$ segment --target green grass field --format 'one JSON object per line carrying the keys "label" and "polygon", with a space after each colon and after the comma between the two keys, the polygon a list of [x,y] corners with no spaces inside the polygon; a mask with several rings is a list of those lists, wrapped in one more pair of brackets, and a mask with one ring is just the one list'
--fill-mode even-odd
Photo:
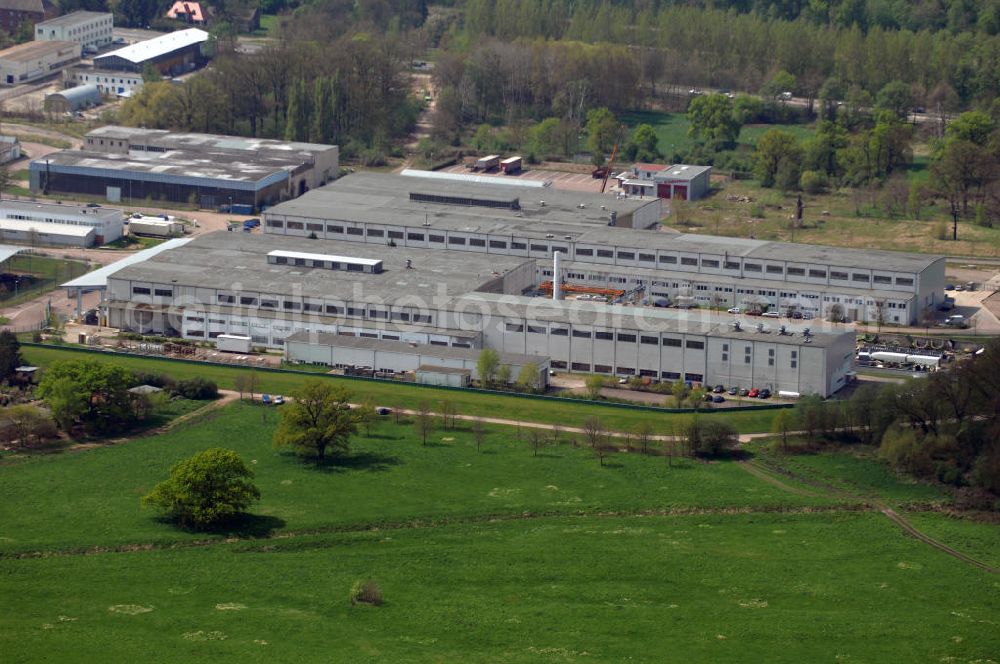
{"label": "green grass field", "polygon": [[[685,113],[670,113],[654,111],[634,111],[621,114],[618,119],[631,130],[640,124],[648,124],[653,127],[659,140],[658,149],[666,155],[689,150],[694,146],[694,140],[689,134],[690,123]],[[769,129],[775,128],[790,132],[801,140],[814,136],[814,128],[810,125],[793,125],[775,124],[773,125],[747,125],[742,128],[739,137],[739,143],[751,147],[755,146],[761,135]]]}
{"label": "green grass field", "polygon": [[[588,417],[598,416],[609,429],[624,430],[633,428],[641,421],[650,421],[666,434],[667,427],[685,422],[691,415],[661,413],[574,402],[557,402],[501,395],[484,395],[465,391],[437,389],[398,383],[367,381],[328,377],[349,389],[358,401],[369,395],[383,406],[414,408],[425,400],[434,410],[444,400],[451,401],[461,414],[550,423],[565,426],[581,426]],[[169,374],[178,380],[198,376],[212,378],[223,388],[232,388],[234,377],[247,369],[178,362],[154,358],[135,358],[106,354],[82,353],[56,348],[24,347],[22,351],[27,361],[43,367],[57,360],[86,358],[115,363],[136,370]],[[713,413],[707,417],[724,417],[742,432],[768,431],[774,415],[773,410]],[[302,375],[259,372],[258,391],[286,394],[294,390],[305,379]]]}
{"label": "green grass field", "polygon": [[357,437],[355,455],[342,463],[318,468],[285,451],[272,450],[271,439],[278,417],[277,409],[238,403],[205,424],[90,452],[41,456],[0,467],[0,505],[14,505],[20,496],[39,493],[30,511],[14,510],[0,518],[0,553],[116,545],[137,541],[161,542],[200,538],[164,527],[139,508],[138,498],[166,476],[174,463],[210,446],[231,447],[253,464],[264,498],[256,513],[283,521],[282,529],[296,531],[404,523],[414,520],[477,519],[490,514],[553,513],[606,510],[626,512],[682,509],[693,504],[712,509],[754,506],[770,509],[833,504],[835,500],[795,496],[755,479],[732,462],[708,464],[678,459],[677,467],[669,468],[666,459],[625,453],[617,455],[611,468],[602,468],[582,439],[575,448],[564,433],[560,444],[545,448],[535,457],[526,440],[518,445],[512,428],[494,427],[478,454],[470,430],[438,429],[424,447],[410,423],[396,425],[392,417],[384,418],[371,438]]}
{"label": "green grass field", "polygon": [[[995,620],[1000,604],[997,579],[906,536],[887,519],[834,495],[803,495],[797,480],[781,477],[784,487],[748,472],[737,462],[704,463],[622,452],[603,467],[588,452],[563,441],[535,456],[510,428],[492,427],[480,453],[467,430],[436,430],[429,446],[421,445],[410,425],[386,418],[371,437],[355,437],[351,458],[321,468],[269,446],[277,410],[235,403],[198,422],[161,435],[87,451],[6,460],[0,467],[0,647],[6,661],[253,661],[559,662],[680,661],[986,661],[1000,649]],[[243,534],[180,532],[139,507],[138,499],[178,460],[214,444],[231,447],[252,464],[262,495]],[[920,513],[921,523],[954,540],[976,529],[975,554],[996,546],[996,528]],[[351,583],[368,578],[378,581],[387,602],[379,607],[350,606]],[[851,478],[879,477],[862,457],[845,471]]]}

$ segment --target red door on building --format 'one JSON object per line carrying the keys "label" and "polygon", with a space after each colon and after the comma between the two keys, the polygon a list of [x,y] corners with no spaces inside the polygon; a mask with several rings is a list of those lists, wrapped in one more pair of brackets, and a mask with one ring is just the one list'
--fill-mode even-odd
{"label": "red door on building", "polygon": [[674,185],[674,198],[678,198],[683,200],[687,200],[687,189],[688,189],[686,185]]}
{"label": "red door on building", "polygon": [[671,199],[671,185],[667,184],[659,183],[657,186],[657,197],[665,199]]}

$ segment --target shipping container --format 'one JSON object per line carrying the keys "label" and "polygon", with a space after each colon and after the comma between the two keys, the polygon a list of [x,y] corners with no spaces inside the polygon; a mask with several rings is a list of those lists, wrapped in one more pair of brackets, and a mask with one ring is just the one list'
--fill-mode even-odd
{"label": "shipping container", "polygon": [[129,232],[133,235],[141,235],[155,237],[170,237],[182,235],[184,231],[184,225],[179,222],[162,220],[162,219],[146,217],[148,218],[136,219],[134,218],[129,220]]}
{"label": "shipping container", "polygon": [[520,172],[522,168],[522,156],[514,156],[499,162],[500,169],[503,173],[508,175]]}
{"label": "shipping container", "polygon": [[252,348],[251,341],[251,337],[247,336],[238,335],[220,334],[216,339],[217,350],[225,352],[246,353],[250,353]]}
{"label": "shipping container", "polygon": [[478,159],[474,168],[477,170],[489,171],[498,167],[500,163],[500,155],[490,155]]}

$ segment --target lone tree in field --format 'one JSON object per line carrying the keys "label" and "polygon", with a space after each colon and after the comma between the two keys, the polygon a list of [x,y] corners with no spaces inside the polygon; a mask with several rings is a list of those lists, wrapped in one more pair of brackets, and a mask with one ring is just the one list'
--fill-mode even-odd
{"label": "lone tree in field", "polygon": [[252,402],[253,395],[256,390],[257,384],[257,376],[255,371],[242,372],[234,378],[234,387],[240,394],[240,400],[242,401],[245,393],[249,395]]}
{"label": "lone tree in field", "polygon": [[583,424],[583,432],[590,446],[595,449],[603,443],[605,438],[605,430],[602,421],[596,417],[588,417]]}
{"label": "lone tree in field", "polygon": [[312,379],[306,381],[298,391],[293,394],[294,398],[282,409],[280,425],[274,435],[273,443],[275,447],[292,447],[303,453],[314,456],[318,462],[324,461],[328,448],[339,454],[348,453],[350,437],[357,432],[356,420],[349,407],[349,392],[324,380]]}
{"label": "lone tree in field", "polygon": [[184,527],[205,528],[217,524],[245,511],[261,495],[258,489],[252,482],[253,472],[234,451],[220,448],[211,448],[175,464],[168,479],[160,483],[148,494],[141,499],[143,505],[155,508]]}
{"label": "lone tree in field", "polygon": [[0,380],[9,380],[16,374],[15,370],[18,366],[22,366],[24,362],[20,352],[20,345],[15,334],[8,330],[0,331]]}
{"label": "lone tree in field", "polygon": [[422,444],[426,445],[428,436],[433,429],[434,423],[428,402],[421,402],[416,412],[415,426],[422,440]]}
{"label": "lone tree in field", "polygon": [[477,451],[478,453],[480,451],[483,440],[484,441],[486,433],[482,418],[477,418],[473,420],[472,427],[472,432],[476,443]]}
{"label": "lone tree in field", "polygon": [[528,432],[528,442],[533,452],[533,456],[537,457],[539,449],[545,446],[548,441],[545,431],[541,429],[532,427]]}

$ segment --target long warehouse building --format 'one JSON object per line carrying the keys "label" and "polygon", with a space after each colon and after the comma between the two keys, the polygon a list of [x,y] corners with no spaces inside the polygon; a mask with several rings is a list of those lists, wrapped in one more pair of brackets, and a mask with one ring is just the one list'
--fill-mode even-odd
{"label": "long warehouse building", "polygon": [[359,172],[264,212],[264,229],[267,234],[317,237],[348,241],[542,259],[538,277],[543,277],[554,252],[562,253],[568,266],[563,280],[594,286],[611,286],[671,301],[688,298],[702,307],[738,307],[753,311],[775,311],[784,316],[905,324],[916,323],[924,311],[944,301],[945,257],[889,251],[854,249],[659,231],[660,201],[551,190],[529,191],[509,186]]}
{"label": "long warehouse building", "polygon": [[338,146],[219,135],[175,132],[118,126],[105,126],[87,133],[83,150],[63,150],[32,161],[29,172],[31,191],[74,193],[103,197],[112,202],[150,199],[189,203],[196,202],[202,207],[212,208],[226,204],[248,205],[256,208],[300,195],[336,177],[339,169],[339,150]]}
{"label": "long warehouse building", "polygon": [[[830,395],[845,384],[853,367],[854,334],[846,328],[812,332],[801,326],[740,326],[714,314],[524,296],[535,290],[538,271],[534,258],[499,254],[485,262],[476,254],[428,248],[374,246],[338,241],[221,232],[205,235],[114,272],[106,282],[109,325],[129,331],[209,341],[224,333],[249,336],[255,346],[285,348],[289,361],[339,363],[336,337],[365,338],[410,344],[416,356],[433,347],[464,357],[473,349],[492,348],[506,355],[537,357],[537,366],[622,376],[639,376]],[[357,357],[358,349],[346,342],[342,356]],[[401,371],[405,365],[378,368]]]}

